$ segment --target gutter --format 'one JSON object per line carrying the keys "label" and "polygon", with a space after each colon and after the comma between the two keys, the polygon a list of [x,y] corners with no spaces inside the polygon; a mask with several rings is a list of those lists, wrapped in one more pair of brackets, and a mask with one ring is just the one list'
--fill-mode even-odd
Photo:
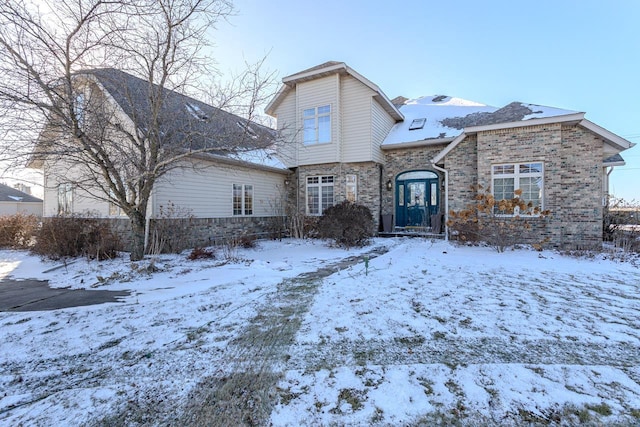
{"label": "gutter", "polygon": [[447,224],[448,222],[449,201],[448,186],[448,171],[445,169],[438,166],[432,161],[432,167],[436,170],[442,172],[444,175],[445,199],[444,226],[445,224],[445,241],[448,242],[449,240],[449,228]]}

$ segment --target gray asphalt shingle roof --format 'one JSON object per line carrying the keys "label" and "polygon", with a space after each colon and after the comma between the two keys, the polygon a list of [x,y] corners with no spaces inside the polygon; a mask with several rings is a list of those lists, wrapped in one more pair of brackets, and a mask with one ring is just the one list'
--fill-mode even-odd
{"label": "gray asphalt shingle roof", "polygon": [[84,70],[80,74],[93,74],[140,130],[150,129],[152,116],[150,97],[152,91],[162,97],[162,107],[158,117],[160,133],[165,145],[190,150],[197,150],[205,148],[220,148],[215,154],[222,154],[238,148],[265,148],[272,143],[274,135],[273,130],[187,96],[168,89],[159,90],[158,85],[150,85],[147,81],[122,71],[111,68]]}
{"label": "gray asphalt shingle roof", "polygon": [[0,202],[42,202],[42,200],[23,192],[16,189],[0,183]]}

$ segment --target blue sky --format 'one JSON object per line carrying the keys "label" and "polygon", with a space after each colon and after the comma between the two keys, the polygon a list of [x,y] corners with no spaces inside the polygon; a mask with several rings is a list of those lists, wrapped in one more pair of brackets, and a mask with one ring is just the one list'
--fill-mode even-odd
{"label": "blue sky", "polygon": [[[328,0],[321,2],[305,2],[297,0],[235,0],[237,15],[218,25],[218,31],[212,34],[216,46],[214,51],[221,73],[242,69],[244,59],[254,61],[268,54],[266,66],[282,77],[329,60],[343,61],[376,84],[391,98],[401,95],[411,98],[424,95],[447,94],[499,107],[514,101],[538,104],[585,112],[586,118],[635,143],[640,142],[640,0],[590,1],[565,0],[528,2],[514,1],[403,1]],[[627,166],[616,168],[612,175],[611,190],[616,196],[640,202],[640,145],[623,153]]]}

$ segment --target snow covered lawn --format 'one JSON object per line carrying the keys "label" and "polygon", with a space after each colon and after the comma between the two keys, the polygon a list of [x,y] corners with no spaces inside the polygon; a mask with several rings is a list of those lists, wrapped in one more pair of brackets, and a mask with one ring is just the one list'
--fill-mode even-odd
{"label": "snow covered lawn", "polygon": [[[44,312],[0,313],[0,425],[83,425],[125,421],[129,424],[180,424],[186,408],[194,408],[194,392],[205,378],[228,378],[246,367],[247,357],[237,350],[248,331],[274,332],[273,319],[284,319],[292,325],[292,342],[272,347],[267,361],[275,379],[269,392],[272,425],[394,425],[460,421],[485,424],[542,423],[640,423],[640,270],[632,264],[596,259],[574,259],[556,253],[521,250],[499,254],[488,248],[464,247],[418,239],[376,239],[371,246],[387,246],[389,251],[366,264],[362,255],[373,247],[349,251],[329,248],[317,241],[260,242],[257,249],[237,250],[237,261],[187,261],[184,256],[162,256],[157,265],[161,271],[147,273],[147,263],[132,264],[123,259],[104,263],[87,263],[83,260],[49,273],[42,272],[54,266],[20,252],[0,251],[0,275],[49,279],[52,285],[134,291],[124,302]],[[291,298],[284,284],[311,283],[313,275],[300,279],[302,273],[315,271],[355,254],[363,260],[312,285],[294,287],[309,298]],[[283,318],[271,315],[276,309],[283,312],[295,305]],[[260,357],[262,349],[254,346],[250,358]]]}

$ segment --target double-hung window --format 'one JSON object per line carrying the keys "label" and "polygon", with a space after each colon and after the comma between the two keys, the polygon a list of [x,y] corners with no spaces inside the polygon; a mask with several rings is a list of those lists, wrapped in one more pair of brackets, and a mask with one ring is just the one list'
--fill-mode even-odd
{"label": "double-hung window", "polygon": [[233,211],[233,216],[248,215],[253,215],[253,185],[239,184],[233,184],[233,193],[232,197]]}
{"label": "double-hung window", "polygon": [[331,142],[331,105],[326,105],[303,110],[303,130],[304,144],[308,144],[327,143]]}
{"label": "double-hung window", "polygon": [[322,215],[325,209],[326,209],[334,204],[334,176],[315,176],[313,177],[307,177],[307,213],[310,215]]}
{"label": "double-hung window", "polygon": [[73,203],[73,185],[70,183],[63,183],[58,185],[58,215],[67,215],[72,213]]}
{"label": "double-hung window", "polygon": [[[536,163],[519,163],[511,164],[493,165],[492,170],[492,183],[493,195],[496,200],[508,200],[519,197],[527,204],[531,203],[532,208],[543,209],[543,163],[538,162]],[[516,193],[521,193],[518,197]]]}

